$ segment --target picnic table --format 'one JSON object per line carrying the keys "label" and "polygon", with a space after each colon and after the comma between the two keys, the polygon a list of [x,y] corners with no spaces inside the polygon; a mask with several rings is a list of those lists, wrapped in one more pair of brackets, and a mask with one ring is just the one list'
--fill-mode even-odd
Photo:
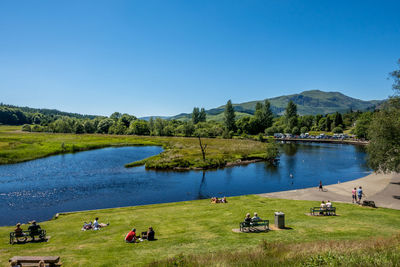
{"label": "picnic table", "polygon": [[269,230],[269,220],[260,220],[256,221],[246,222],[241,222],[239,223],[240,229],[241,233],[242,232],[247,228],[249,230],[251,230],[255,228],[260,226],[264,226],[264,231]]}
{"label": "picnic table", "polygon": [[60,257],[58,256],[15,256],[10,259],[9,260],[10,264],[12,262],[18,263],[16,264],[22,267],[26,267],[30,266],[31,267],[38,266],[39,262],[42,261],[44,262],[46,266],[56,267],[61,266],[63,265],[60,261]]}

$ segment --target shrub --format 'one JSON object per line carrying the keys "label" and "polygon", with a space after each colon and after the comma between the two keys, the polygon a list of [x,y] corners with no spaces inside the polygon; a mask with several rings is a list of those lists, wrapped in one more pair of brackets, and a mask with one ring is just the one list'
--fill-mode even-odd
{"label": "shrub", "polygon": [[22,131],[32,132],[31,131],[31,126],[27,124],[24,124],[22,127]]}
{"label": "shrub", "polygon": [[310,130],[305,126],[301,128],[300,132],[303,134],[308,132]]}
{"label": "shrub", "polygon": [[336,134],[339,133],[343,133],[343,129],[340,127],[336,127],[331,131]]}

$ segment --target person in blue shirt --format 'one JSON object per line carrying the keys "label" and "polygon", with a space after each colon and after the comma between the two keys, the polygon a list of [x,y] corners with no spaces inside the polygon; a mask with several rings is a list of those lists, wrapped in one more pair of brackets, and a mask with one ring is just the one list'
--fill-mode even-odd
{"label": "person in blue shirt", "polygon": [[357,190],[358,199],[358,203],[361,204],[361,201],[363,194],[364,196],[362,188],[360,185],[359,188]]}

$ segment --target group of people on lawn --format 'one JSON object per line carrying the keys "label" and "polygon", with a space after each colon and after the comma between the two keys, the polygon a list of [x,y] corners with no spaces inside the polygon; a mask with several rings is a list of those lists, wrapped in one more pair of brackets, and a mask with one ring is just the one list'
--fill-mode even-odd
{"label": "group of people on lawn", "polygon": [[[41,229],[40,225],[35,222],[37,221],[32,221],[30,226],[28,227],[29,235],[32,239],[33,240],[34,240],[34,236],[37,235]],[[17,237],[23,237],[28,235],[24,233],[20,223],[17,223],[16,225],[16,229],[14,230],[16,238]]]}
{"label": "group of people on lawn", "polygon": [[[129,243],[135,243],[137,239],[138,240],[141,241],[145,240],[149,240],[150,241],[155,240],[155,233],[152,227],[149,227],[147,232],[143,232],[142,231],[141,236],[137,236],[136,233],[136,229],[134,228],[125,236],[124,240]],[[98,222],[99,218],[97,216],[93,222],[86,223],[86,221],[83,226],[82,230],[86,231],[87,230],[98,230],[109,225],[109,223],[105,224],[106,223],[100,223]],[[34,240],[34,235],[38,235],[37,234],[41,229],[40,225],[35,222],[37,221],[32,221],[30,226],[28,228],[29,233],[28,235],[31,236],[32,240]],[[17,237],[21,237],[28,236],[24,233],[20,223],[16,223],[16,227],[14,230],[16,238]]]}
{"label": "group of people on lawn", "polygon": [[258,216],[257,212],[254,212],[254,216],[252,218],[250,214],[251,213],[247,213],[245,217],[244,222],[249,223],[260,221],[263,220]]}
{"label": "group of people on lawn", "polygon": [[211,199],[211,203],[227,203],[227,201],[226,197],[224,197],[220,199],[217,198],[219,197],[212,197]]}
{"label": "group of people on lawn", "polygon": [[155,240],[155,233],[152,227],[149,227],[147,232],[142,232],[140,237],[136,235],[136,230],[134,227],[125,237],[125,241],[128,243],[134,243],[138,240],[141,241],[146,240],[151,241]]}
{"label": "group of people on lawn", "polygon": [[106,223],[100,223],[98,222],[99,218],[97,216],[94,221],[89,223],[85,222],[82,228],[83,231],[90,230],[101,230],[99,229],[105,227],[109,225],[109,223],[105,224]]}

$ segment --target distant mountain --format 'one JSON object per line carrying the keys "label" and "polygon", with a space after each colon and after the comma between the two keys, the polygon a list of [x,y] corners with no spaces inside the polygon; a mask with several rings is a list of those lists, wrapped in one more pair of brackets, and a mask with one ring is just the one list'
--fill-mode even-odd
{"label": "distant mountain", "polygon": [[[383,100],[377,100],[365,101],[347,96],[339,92],[325,92],[318,90],[309,90],[298,94],[286,95],[268,99],[271,104],[271,108],[274,113],[278,115],[283,115],[286,107],[290,100],[297,104],[298,114],[301,115],[307,115],[326,114],[333,113],[337,111],[343,113],[352,109],[354,111],[364,111],[373,109],[383,103]],[[236,113],[239,117],[254,114],[255,108],[257,102],[262,102],[265,100],[257,100],[233,105]],[[206,110],[207,116],[207,120],[212,120],[221,121],[223,118],[223,112],[225,107],[224,105],[219,107],[208,110]],[[191,114],[187,113],[182,113],[178,115],[167,118],[170,119],[174,119],[186,121],[191,119]]]}

